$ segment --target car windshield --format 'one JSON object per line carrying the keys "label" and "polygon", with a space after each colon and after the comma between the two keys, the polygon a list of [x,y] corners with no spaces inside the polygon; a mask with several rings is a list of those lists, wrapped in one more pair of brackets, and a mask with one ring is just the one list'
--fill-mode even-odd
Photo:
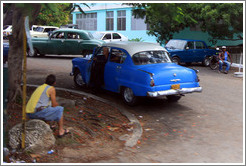
{"label": "car windshield", "polygon": [[38,32],[43,32],[44,28],[42,27],[38,27],[34,30]]}
{"label": "car windshield", "polygon": [[186,41],[182,40],[170,40],[166,45],[165,47],[169,49],[184,49],[185,45],[186,45]]}
{"label": "car windshield", "polygon": [[165,63],[171,63],[171,60],[170,60],[167,52],[165,51],[159,50],[161,51],[145,51],[137,53],[132,56],[132,59],[135,65],[143,65],[148,64]]}
{"label": "car windshield", "polygon": [[90,33],[92,32],[88,32],[88,35],[90,39],[94,39],[94,36]]}
{"label": "car windshield", "polygon": [[94,38],[97,39],[101,39],[104,34],[105,33],[100,33],[97,32],[93,33]]}

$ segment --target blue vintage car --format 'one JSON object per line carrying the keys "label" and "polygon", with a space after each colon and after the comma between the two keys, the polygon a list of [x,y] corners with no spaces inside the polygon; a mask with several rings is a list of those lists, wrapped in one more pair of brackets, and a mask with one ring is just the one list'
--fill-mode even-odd
{"label": "blue vintage car", "polygon": [[209,62],[209,57],[213,55],[216,55],[216,52],[219,52],[215,49],[209,49],[205,42],[201,40],[195,40],[175,39],[171,39],[166,45],[165,47],[170,54],[170,55],[172,59],[176,64],[185,63],[189,64],[193,62],[202,62],[204,66],[209,66],[210,60]]}
{"label": "blue vintage car", "polygon": [[201,92],[202,88],[199,84],[199,80],[196,70],[177,65],[171,61],[165,48],[153,43],[137,42],[112,42],[110,43],[106,43],[96,49],[91,57],[83,58],[74,58],[72,61],[72,71],[69,75],[74,76],[74,83],[78,86],[90,85],[91,73],[93,72],[95,65],[98,65],[98,59],[104,59],[98,57],[103,57],[103,49],[105,48],[109,49],[109,55],[102,69],[101,67],[102,73],[98,73],[97,77],[103,79],[102,88],[117,93],[121,93],[124,101],[129,105],[134,105],[136,102],[139,96],[158,97],[165,96],[172,101],[176,101],[180,99],[183,94],[195,92]]}

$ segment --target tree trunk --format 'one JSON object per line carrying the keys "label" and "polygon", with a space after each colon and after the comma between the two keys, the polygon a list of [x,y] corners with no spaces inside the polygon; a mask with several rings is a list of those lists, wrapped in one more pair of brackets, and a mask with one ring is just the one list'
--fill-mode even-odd
{"label": "tree trunk", "polygon": [[21,85],[22,81],[22,66],[24,53],[23,52],[23,41],[24,21],[24,17],[30,15],[30,17],[33,21],[36,18],[40,10],[41,6],[40,4],[28,4],[28,6],[20,7],[16,4],[11,4],[15,6],[13,6],[12,25],[13,27],[12,31],[12,34],[9,39],[10,48],[8,56],[8,101],[11,106],[11,102],[15,101],[17,94],[22,95]]}

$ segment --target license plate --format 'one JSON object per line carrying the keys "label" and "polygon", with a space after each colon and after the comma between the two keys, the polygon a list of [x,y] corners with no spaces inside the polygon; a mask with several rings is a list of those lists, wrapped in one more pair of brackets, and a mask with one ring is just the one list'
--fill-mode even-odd
{"label": "license plate", "polygon": [[172,86],[171,84],[171,89],[178,90],[176,89],[180,89],[180,84],[173,84]]}

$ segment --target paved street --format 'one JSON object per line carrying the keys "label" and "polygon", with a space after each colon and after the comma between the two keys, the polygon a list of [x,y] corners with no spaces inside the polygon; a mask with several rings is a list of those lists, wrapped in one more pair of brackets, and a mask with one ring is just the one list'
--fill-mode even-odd
{"label": "paved street", "polygon": [[[122,101],[120,95],[108,92],[96,94],[99,96],[113,102],[132,113],[138,118],[143,128],[144,133],[142,138],[137,146],[133,148],[127,148],[123,150],[112,159],[106,161],[104,160],[96,162],[105,162],[107,163],[116,162],[153,163],[243,163],[243,119],[244,115],[243,108],[243,78],[234,78],[232,70],[228,75],[222,74],[205,67],[198,65],[193,65],[192,67],[200,70],[200,83],[203,88],[203,92],[185,95],[178,103],[169,103],[164,99],[153,100],[147,99],[143,99],[137,107],[128,107]],[[72,68],[71,58],[65,57],[47,56],[43,58],[28,58],[27,65],[27,78],[29,84],[42,84],[47,74],[55,74],[57,77],[57,87],[61,87],[71,89],[76,89],[81,91],[90,92],[90,90],[76,88],[73,83],[73,77],[69,76]]]}

